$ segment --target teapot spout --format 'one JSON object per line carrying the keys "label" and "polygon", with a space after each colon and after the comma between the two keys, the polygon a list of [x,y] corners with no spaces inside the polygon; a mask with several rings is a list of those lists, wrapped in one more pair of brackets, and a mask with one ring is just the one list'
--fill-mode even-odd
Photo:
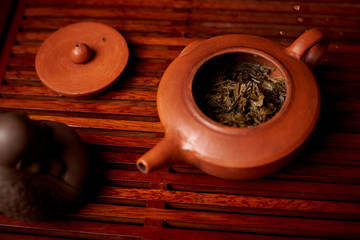
{"label": "teapot spout", "polygon": [[173,161],[174,157],[177,155],[178,149],[174,143],[174,142],[169,139],[165,137],[164,139],[160,141],[157,145],[150,150],[139,158],[136,163],[138,169],[143,173],[147,174],[151,172],[165,167],[170,165]]}

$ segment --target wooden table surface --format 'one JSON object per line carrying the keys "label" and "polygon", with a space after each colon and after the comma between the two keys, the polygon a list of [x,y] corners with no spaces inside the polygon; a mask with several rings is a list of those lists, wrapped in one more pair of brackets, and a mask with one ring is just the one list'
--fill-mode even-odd
{"label": "wooden table surface", "polygon": [[[360,5],[358,0],[271,1],[261,0],[254,1],[188,0],[99,0],[20,0],[2,52],[0,70],[0,112],[25,111],[34,119],[46,119],[62,122],[75,129],[90,148],[101,157],[101,162],[93,163],[93,169],[104,174],[103,181],[99,181],[100,191],[78,212],[55,222],[29,223],[14,220],[0,213],[0,239],[32,239],[36,240],[63,239],[188,239],[360,239],[360,21]],[[251,181],[229,181],[209,176],[188,165],[177,165],[146,175],[136,170],[135,162],[138,157],[158,143],[164,135],[162,126],[158,118],[156,106],[156,90],[164,70],[186,45],[195,40],[230,33],[244,33],[266,37],[287,46],[306,30],[315,27],[323,28],[330,38],[330,46],[323,60],[313,71],[320,87],[322,98],[322,107],[319,121],[314,134],[304,151],[294,162],[271,176]],[[82,100],[63,97],[46,88],[40,81],[35,71],[34,62],[36,53],[40,45],[49,35],[60,27],[80,21],[94,21],[108,24],[122,33],[129,45],[130,59],[124,75],[119,80],[107,93],[97,98]]]}

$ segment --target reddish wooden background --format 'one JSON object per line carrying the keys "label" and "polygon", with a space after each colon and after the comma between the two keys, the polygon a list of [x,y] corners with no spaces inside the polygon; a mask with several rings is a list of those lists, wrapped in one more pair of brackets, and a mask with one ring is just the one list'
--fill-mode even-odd
{"label": "reddish wooden background", "polygon": [[[105,173],[105,179],[100,192],[77,213],[58,221],[38,224],[21,222],[0,214],[0,239],[207,239],[322,239],[359,238],[360,233],[360,3],[355,0],[273,1],[259,0],[255,1],[187,0],[106,0],[102,1],[90,0],[21,0],[1,57],[0,72],[2,80],[0,88],[0,111],[25,111],[34,119],[48,119],[65,123],[74,128],[88,145],[103,158],[104,164],[94,164],[94,170]],[[177,165],[145,176],[136,170],[135,162],[138,157],[156,144],[163,136],[163,129],[157,115],[156,104],[156,90],[164,70],[186,45],[194,40],[229,33],[243,33],[263,36],[288,46],[297,37],[306,30],[315,27],[322,27],[330,37],[329,51],[314,72],[320,86],[322,97],[322,111],[314,135],[306,149],[291,165],[268,177],[252,181],[228,181],[209,176],[189,166]],[[78,100],[59,96],[42,85],[36,74],[34,66],[35,55],[42,41],[58,28],[78,21],[96,21],[106,23],[120,31],[126,39],[130,48],[130,61],[125,74],[107,94],[90,100]]]}

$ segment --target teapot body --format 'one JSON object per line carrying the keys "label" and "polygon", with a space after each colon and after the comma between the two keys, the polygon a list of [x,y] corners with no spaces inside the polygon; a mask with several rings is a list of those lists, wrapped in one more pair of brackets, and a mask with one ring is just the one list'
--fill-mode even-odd
{"label": "teapot body", "polygon": [[[141,171],[146,172],[177,162],[186,162],[197,167],[207,173],[218,177],[230,179],[252,179],[268,175],[284,166],[296,156],[308,139],[316,124],[320,109],[320,94],[318,85],[309,67],[301,58],[297,45],[286,48],[281,45],[267,39],[248,35],[224,35],[191,44],[173,61],[165,72],[159,86],[158,93],[158,110],[160,119],[165,129],[165,137],[160,143],[138,160],[138,166]],[[267,121],[259,125],[246,128],[237,128],[223,125],[207,117],[199,108],[194,98],[194,78],[200,67],[210,60],[220,56],[229,56],[236,56],[236,61],[247,60],[255,61],[275,68],[273,75],[284,77],[286,86],[286,98],[284,104],[276,115]],[[309,61],[313,63],[320,60],[312,57]]]}

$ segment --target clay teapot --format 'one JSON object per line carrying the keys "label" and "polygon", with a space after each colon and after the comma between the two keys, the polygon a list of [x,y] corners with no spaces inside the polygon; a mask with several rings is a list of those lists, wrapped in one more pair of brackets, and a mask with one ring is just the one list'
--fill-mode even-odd
{"label": "clay teapot", "polygon": [[[158,90],[157,104],[159,116],[165,130],[165,137],[159,144],[138,159],[137,164],[138,169],[144,173],[149,173],[157,169],[173,164],[186,162],[211,175],[222,178],[243,180],[259,178],[270,174],[285,166],[299,153],[311,134],[316,124],[320,109],[320,94],[318,85],[310,69],[318,64],[328,48],[328,38],[320,29],[312,29],[305,32],[287,48],[273,41],[256,36],[248,35],[225,35],[191,43],[181,53],[169,66],[162,77]],[[237,128],[223,125],[209,118],[199,107],[196,101],[196,90],[203,80],[197,80],[196,75],[209,61],[213,61],[217,58],[233,61],[254,61],[274,68],[273,76],[284,78],[286,86],[286,98],[279,112],[269,120],[259,125],[246,128]]]}
{"label": "clay teapot", "polygon": [[60,216],[65,213],[71,212],[77,209],[80,205],[85,192],[85,186],[87,181],[89,168],[89,155],[86,148],[79,135],[72,129],[66,125],[59,122],[40,120],[32,120],[24,112],[15,112],[13,113],[0,113],[0,211],[8,216],[25,221],[34,222],[47,221]]}

